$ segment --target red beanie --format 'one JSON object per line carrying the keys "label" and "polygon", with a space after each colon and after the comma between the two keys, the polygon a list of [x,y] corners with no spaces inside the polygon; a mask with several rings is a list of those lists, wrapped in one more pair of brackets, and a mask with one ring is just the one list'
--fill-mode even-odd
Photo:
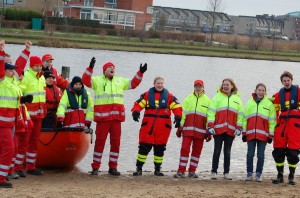
{"label": "red beanie", "polygon": [[204,87],[204,82],[201,80],[197,80],[194,82],[194,86],[197,85],[202,85],[200,86]]}
{"label": "red beanie", "polygon": [[42,63],[43,64],[41,59],[39,58],[41,57],[35,56],[31,56],[29,60],[30,64],[29,63],[30,67],[32,67],[37,65],[41,65],[42,67]]}
{"label": "red beanie", "polygon": [[104,64],[103,67],[103,74],[104,72],[108,67],[113,66],[115,68],[114,64],[112,62],[108,62]]}

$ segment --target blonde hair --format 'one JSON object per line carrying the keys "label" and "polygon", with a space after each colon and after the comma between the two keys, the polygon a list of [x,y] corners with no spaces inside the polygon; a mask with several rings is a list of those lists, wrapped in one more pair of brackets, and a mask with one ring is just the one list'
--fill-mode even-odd
{"label": "blonde hair", "polygon": [[158,80],[163,80],[164,82],[164,78],[160,76],[158,76],[154,78],[154,83]]}
{"label": "blonde hair", "polygon": [[235,93],[236,94],[238,90],[238,89],[235,84],[233,80],[234,79],[229,78],[225,78],[225,80],[224,78],[220,87],[221,91],[222,89],[222,85],[224,82],[225,81],[229,81],[230,83],[233,87],[231,90],[231,93]]}

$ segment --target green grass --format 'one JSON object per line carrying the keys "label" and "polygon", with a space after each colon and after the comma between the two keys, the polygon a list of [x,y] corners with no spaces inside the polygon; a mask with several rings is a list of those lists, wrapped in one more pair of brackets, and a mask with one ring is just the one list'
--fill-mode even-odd
{"label": "green grass", "polygon": [[53,32],[51,36],[43,31],[10,29],[0,29],[1,39],[5,39],[7,43],[22,44],[27,40],[31,40],[34,45],[57,47],[85,48],[96,49],[124,51],[147,52],[152,53],[173,54],[218,57],[238,58],[257,59],[270,60],[291,61],[300,62],[300,53],[292,50],[271,52],[267,50],[259,50],[253,51],[249,50],[244,47],[240,49],[234,49],[229,46],[218,46],[220,45],[210,46],[205,43],[189,41],[164,40],[153,38],[146,38],[142,43],[138,37],[129,37],[105,36],[89,34],[66,33],[58,32]]}

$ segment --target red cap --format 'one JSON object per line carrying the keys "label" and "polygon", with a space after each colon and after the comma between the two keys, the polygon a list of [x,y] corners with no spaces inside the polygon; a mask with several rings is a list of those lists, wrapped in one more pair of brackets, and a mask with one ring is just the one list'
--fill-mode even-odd
{"label": "red cap", "polygon": [[31,56],[29,60],[30,64],[29,63],[30,67],[32,67],[37,65],[41,65],[42,67],[42,59],[41,61],[40,57],[36,56]]}
{"label": "red cap", "polygon": [[44,54],[42,57],[42,61],[49,60],[54,60],[51,54]]}
{"label": "red cap", "polygon": [[108,62],[104,64],[103,67],[103,73],[108,67],[113,66],[115,68],[114,64],[112,62]]}
{"label": "red cap", "polygon": [[194,82],[194,86],[197,85],[202,85],[200,86],[204,87],[204,82],[201,80],[197,80]]}

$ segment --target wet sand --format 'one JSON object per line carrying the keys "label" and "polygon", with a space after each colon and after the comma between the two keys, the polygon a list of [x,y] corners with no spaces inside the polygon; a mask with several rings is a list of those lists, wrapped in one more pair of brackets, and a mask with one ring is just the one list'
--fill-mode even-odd
{"label": "wet sand", "polygon": [[[45,198],[56,197],[68,198],[87,197],[141,197],[145,198],[152,197],[224,197],[282,197],[300,197],[300,193],[299,182],[294,186],[287,184],[287,175],[285,175],[285,183],[277,185],[272,184],[271,179],[276,175],[266,173],[263,178],[263,182],[248,181],[244,181],[244,174],[240,173],[232,174],[233,180],[229,181],[223,179],[222,175],[218,175],[218,180],[211,180],[209,172],[198,173],[199,179],[189,178],[176,179],[172,177],[175,172],[166,172],[164,177],[153,176],[153,172],[144,172],[143,176],[133,177],[131,172],[122,173],[120,177],[112,176],[105,172],[100,172],[98,176],[93,176],[76,170],[66,172],[56,171],[45,171],[45,176],[32,176],[30,175],[25,178],[16,179],[11,181],[14,185],[13,189],[0,189],[1,193],[1,197],[24,197],[28,198],[41,197]],[[299,176],[296,180],[299,181]]]}

